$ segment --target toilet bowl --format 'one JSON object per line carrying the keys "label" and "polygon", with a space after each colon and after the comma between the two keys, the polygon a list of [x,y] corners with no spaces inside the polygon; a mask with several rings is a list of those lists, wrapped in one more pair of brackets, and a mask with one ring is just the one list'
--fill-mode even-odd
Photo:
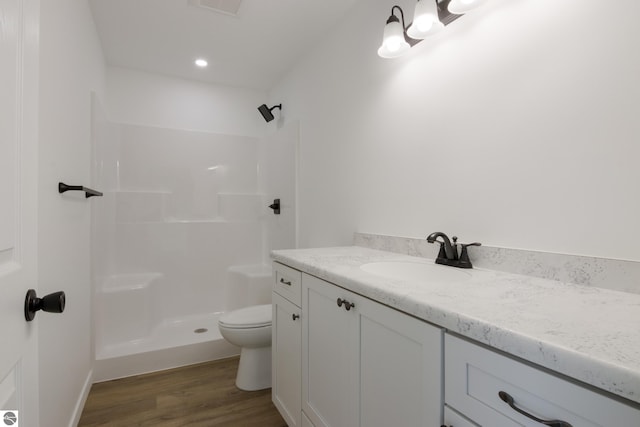
{"label": "toilet bowl", "polygon": [[271,340],[272,304],[266,304],[247,307],[231,311],[220,316],[218,326],[222,336],[229,342],[241,348],[240,360],[236,380],[236,385],[239,389],[250,391],[271,388]]}

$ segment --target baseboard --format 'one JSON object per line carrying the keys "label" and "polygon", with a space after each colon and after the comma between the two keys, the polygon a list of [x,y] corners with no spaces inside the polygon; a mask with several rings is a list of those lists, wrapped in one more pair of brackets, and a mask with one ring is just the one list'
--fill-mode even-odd
{"label": "baseboard", "polygon": [[113,358],[96,360],[94,366],[94,382],[100,382],[183,366],[230,357],[239,354],[239,348],[222,339],[205,342],[135,354]]}
{"label": "baseboard", "polygon": [[76,427],[80,420],[82,413],[83,409],[89,394],[93,383],[93,369],[89,371],[86,379],[75,407],[70,421],[69,427]]}

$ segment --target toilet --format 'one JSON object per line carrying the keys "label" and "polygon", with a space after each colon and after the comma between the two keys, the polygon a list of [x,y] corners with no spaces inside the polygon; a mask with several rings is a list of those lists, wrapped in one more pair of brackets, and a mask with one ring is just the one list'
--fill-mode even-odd
{"label": "toilet", "polygon": [[241,347],[240,360],[236,380],[236,385],[239,389],[250,391],[265,389],[271,387],[271,354],[272,304],[265,304],[246,307],[231,311],[220,316],[218,326],[222,336],[231,344]]}

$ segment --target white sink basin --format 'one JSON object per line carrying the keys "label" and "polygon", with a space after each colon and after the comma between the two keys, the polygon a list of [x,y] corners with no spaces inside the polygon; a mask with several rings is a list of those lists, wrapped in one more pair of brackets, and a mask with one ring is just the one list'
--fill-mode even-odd
{"label": "white sink basin", "polygon": [[412,281],[429,282],[457,282],[467,280],[471,278],[471,274],[467,271],[453,267],[443,266],[432,263],[428,263],[397,261],[388,261],[384,262],[376,262],[364,264],[360,267],[363,271],[386,278]]}

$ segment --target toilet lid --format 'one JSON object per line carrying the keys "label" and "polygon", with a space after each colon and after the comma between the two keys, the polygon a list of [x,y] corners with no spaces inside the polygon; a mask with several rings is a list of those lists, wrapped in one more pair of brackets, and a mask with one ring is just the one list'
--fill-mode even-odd
{"label": "toilet lid", "polygon": [[220,316],[219,323],[224,326],[234,328],[249,328],[267,326],[271,325],[272,319],[272,304],[267,304],[265,305],[261,305],[253,306],[231,311]]}

